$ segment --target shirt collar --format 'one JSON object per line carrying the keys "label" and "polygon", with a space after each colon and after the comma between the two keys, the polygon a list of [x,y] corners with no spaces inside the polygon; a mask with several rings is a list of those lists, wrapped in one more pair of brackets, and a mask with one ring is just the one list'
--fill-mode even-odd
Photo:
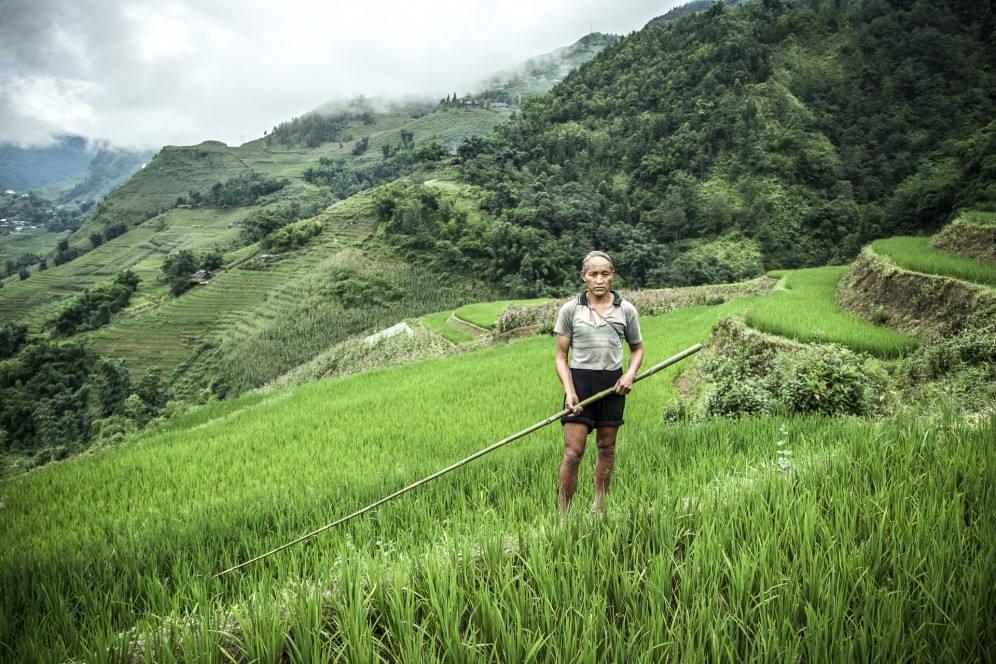
{"label": "shirt collar", "polygon": [[[580,292],[578,299],[578,304],[586,307],[590,306],[587,299],[587,290]],[[613,296],[612,306],[617,306],[621,305],[622,299],[620,295],[616,292],[610,290],[610,292]]]}

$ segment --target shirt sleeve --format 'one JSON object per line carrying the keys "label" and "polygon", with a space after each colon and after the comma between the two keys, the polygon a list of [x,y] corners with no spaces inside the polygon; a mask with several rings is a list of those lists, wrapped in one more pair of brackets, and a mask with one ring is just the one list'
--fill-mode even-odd
{"label": "shirt sleeve", "polygon": [[637,310],[631,303],[625,302],[624,308],[626,321],[626,328],[625,337],[628,344],[635,344],[642,343],[642,337]]}
{"label": "shirt sleeve", "polygon": [[568,302],[560,309],[554,329],[556,334],[570,338],[573,336],[573,302]]}

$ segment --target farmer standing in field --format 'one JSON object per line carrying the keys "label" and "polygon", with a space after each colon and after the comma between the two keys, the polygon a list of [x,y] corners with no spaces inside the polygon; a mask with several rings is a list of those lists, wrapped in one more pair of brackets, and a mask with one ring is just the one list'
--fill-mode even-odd
{"label": "farmer standing in field", "polygon": [[[608,489],[614,463],[614,450],[619,426],[623,424],[625,397],[630,391],[643,359],[642,338],[636,308],[610,289],[614,274],[613,264],[606,252],[592,251],[583,259],[581,275],[588,289],[560,309],[555,329],[557,335],[556,370],[565,392],[564,407],[573,411],[562,419],[565,449],[559,476],[559,505],[562,516],[567,516],[577,484],[579,466],[584,453],[588,434],[595,428],[598,453],[595,468],[595,494],[593,511],[600,515],[604,510],[604,496]],[[615,393],[582,408],[577,405],[584,399],[611,387]],[[627,372],[622,371],[624,338],[631,351]]]}

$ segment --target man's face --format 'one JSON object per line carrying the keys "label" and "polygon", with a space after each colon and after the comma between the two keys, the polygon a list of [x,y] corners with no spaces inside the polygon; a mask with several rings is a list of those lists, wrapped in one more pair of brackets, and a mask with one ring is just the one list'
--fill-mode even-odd
{"label": "man's face", "polygon": [[589,291],[594,295],[598,297],[605,295],[609,291],[614,274],[610,263],[602,257],[595,257],[590,260],[587,269],[581,274],[586,284]]}

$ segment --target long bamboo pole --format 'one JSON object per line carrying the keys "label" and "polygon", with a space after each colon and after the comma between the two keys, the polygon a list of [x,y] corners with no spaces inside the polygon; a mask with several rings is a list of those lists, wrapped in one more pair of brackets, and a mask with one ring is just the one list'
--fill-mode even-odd
{"label": "long bamboo pole", "polygon": [[[351,514],[258,556],[215,574],[211,578],[215,579],[272,555],[339,525],[355,517],[372,510],[381,505],[491,452],[507,444],[525,436],[556,421],[569,414],[571,410],[565,409],[537,423],[482,450],[395,492]],[[650,376],[684,359],[697,352],[703,347],[700,343],[695,345],[637,375],[634,379],[634,383]],[[614,388],[608,388],[580,402],[582,407],[599,400],[613,393]]]}

